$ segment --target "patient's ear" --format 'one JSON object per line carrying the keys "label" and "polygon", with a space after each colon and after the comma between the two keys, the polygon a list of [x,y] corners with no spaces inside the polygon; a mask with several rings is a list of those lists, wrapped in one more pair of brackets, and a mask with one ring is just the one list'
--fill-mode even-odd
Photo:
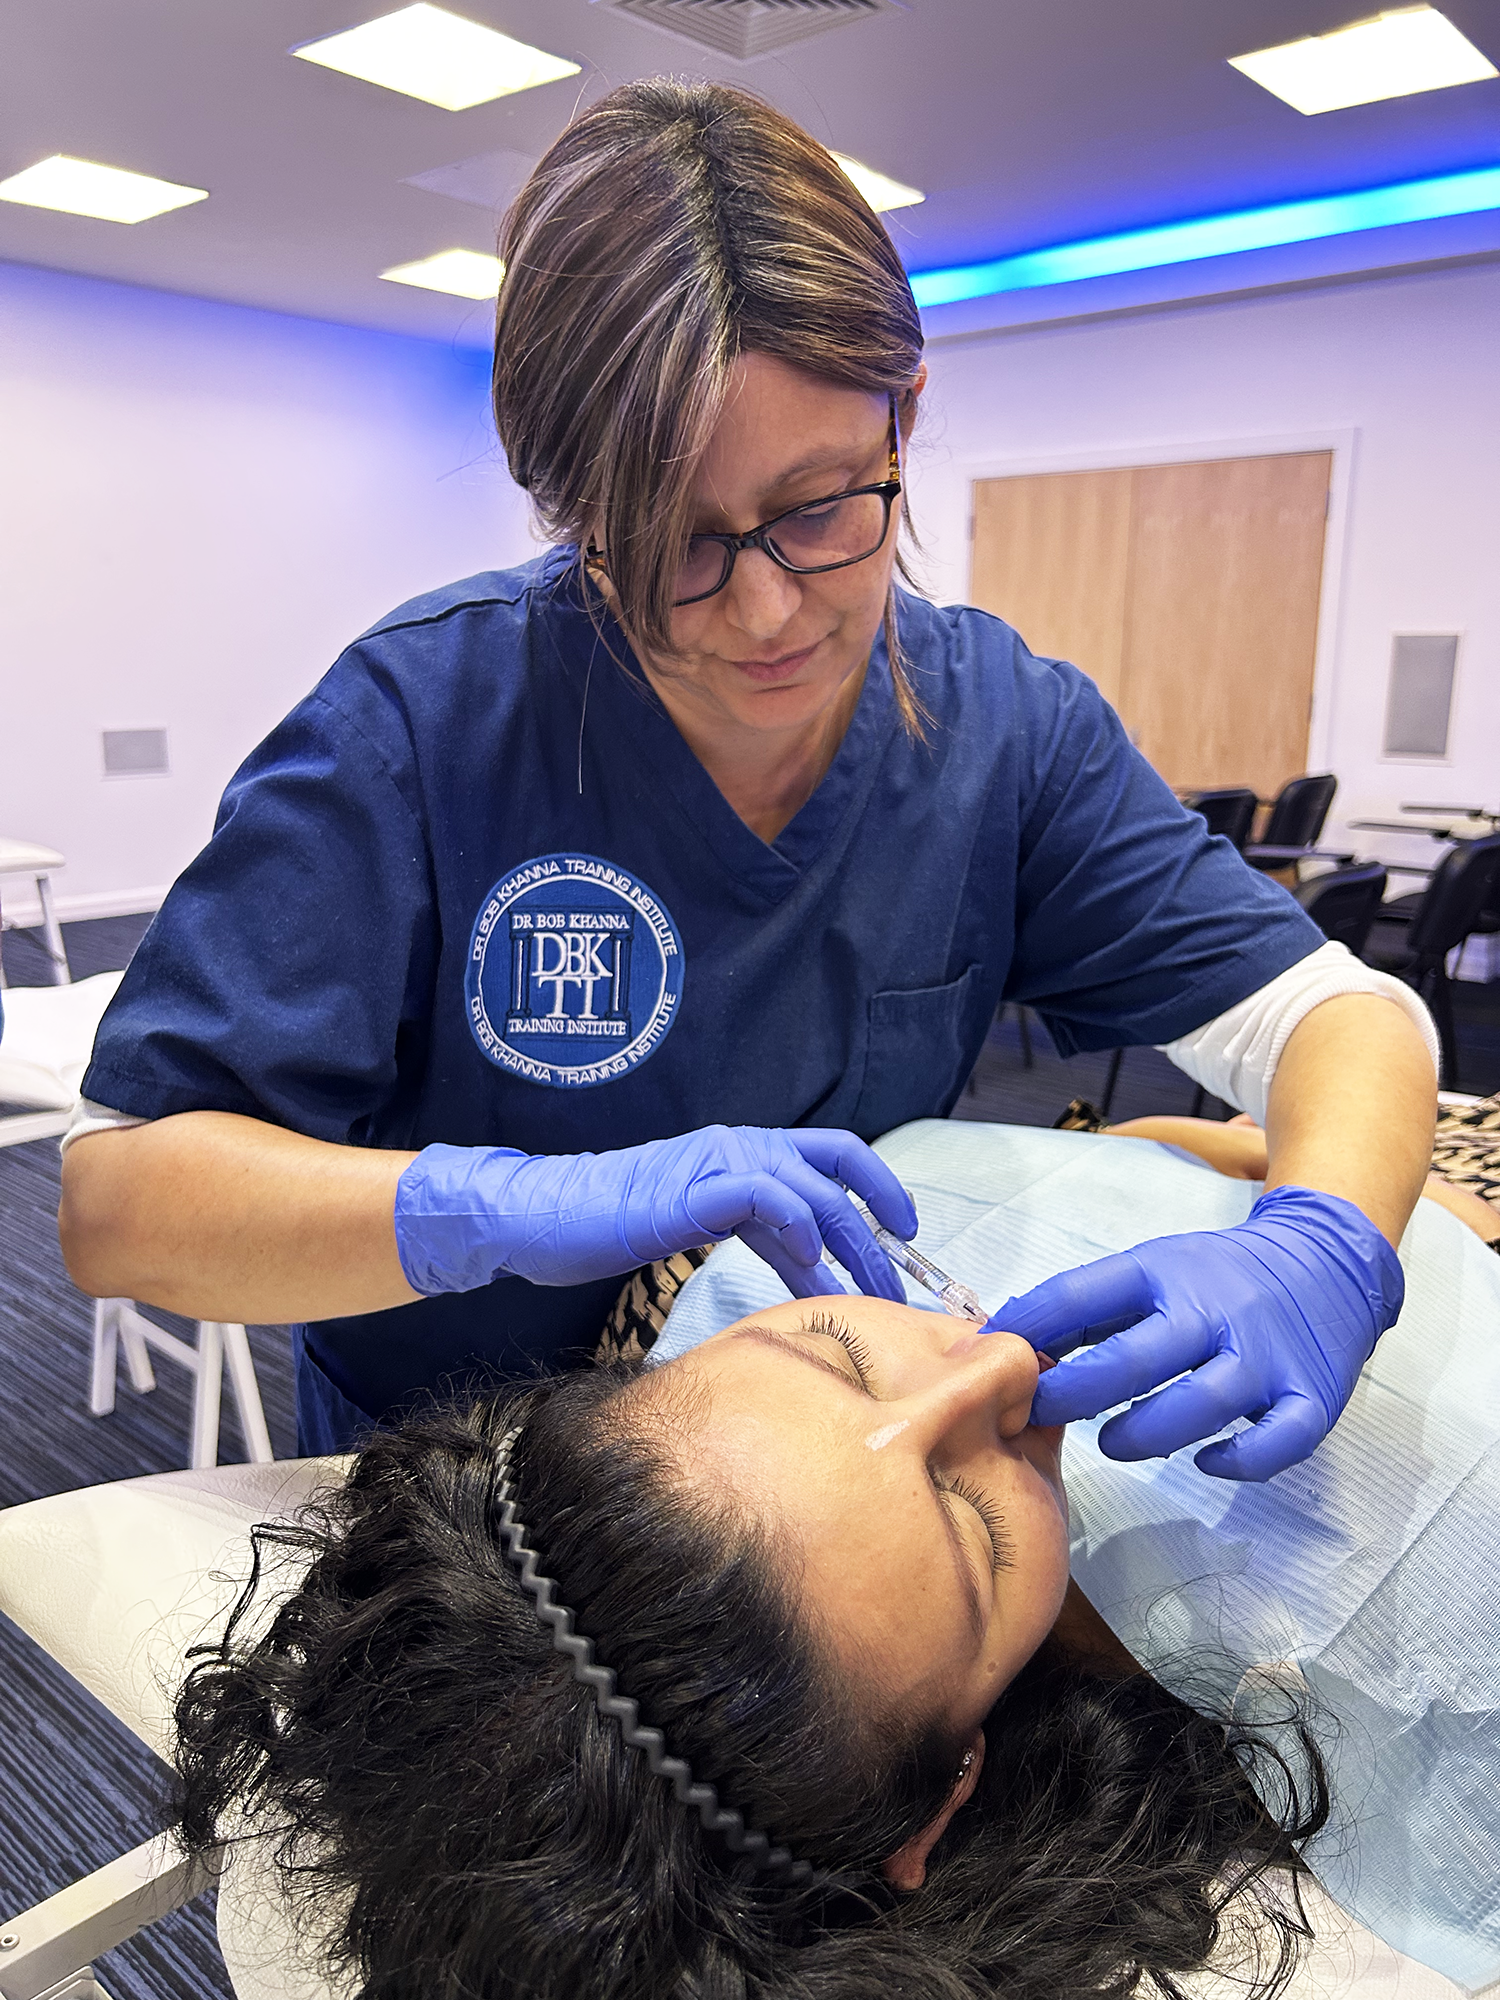
{"label": "patient's ear", "polygon": [[882,1864],[882,1875],[896,1888],[908,1891],[919,1889],[924,1885],[928,1857],[955,1814],[973,1794],[984,1762],[985,1740],[982,1730],[977,1730],[965,1750],[963,1762],[953,1788],[938,1813],[928,1825],[911,1838]]}

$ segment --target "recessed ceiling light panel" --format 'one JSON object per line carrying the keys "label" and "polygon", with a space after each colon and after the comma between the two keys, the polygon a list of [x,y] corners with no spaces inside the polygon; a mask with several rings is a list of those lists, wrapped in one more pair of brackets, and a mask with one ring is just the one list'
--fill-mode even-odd
{"label": "recessed ceiling light panel", "polygon": [[0,182],[0,199],[129,225],[207,199],[207,191],[169,182],[134,172],[60,154],[48,158]]}
{"label": "recessed ceiling light panel", "polygon": [[850,157],[834,152],[832,157],[876,213],[917,204],[926,200],[923,192],[891,178]]}
{"label": "recessed ceiling light panel", "polygon": [[342,32],[295,47],[289,52],[300,58],[454,112],[579,73],[579,66],[422,0],[416,4]]}
{"label": "recessed ceiling light panel", "polygon": [[451,249],[422,259],[387,269],[379,274],[381,279],[476,300],[496,298],[505,267],[498,257],[465,249]]}
{"label": "recessed ceiling light panel", "polygon": [[1230,59],[1231,65],[1306,116],[1495,77],[1498,70],[1444,15],[1428,4],[1393,10],[1321,36],[1312,36]]}

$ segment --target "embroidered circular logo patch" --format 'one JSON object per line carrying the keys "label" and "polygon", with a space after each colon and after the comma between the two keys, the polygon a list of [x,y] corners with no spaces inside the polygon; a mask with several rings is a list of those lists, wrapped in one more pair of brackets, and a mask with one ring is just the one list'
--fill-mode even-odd
{"label": "embroidered circular logo patch", "polygon": [[680,940],[669,913],[642,882],[617,865],[589,855],[558,853],[530,859],[498,882],[487,897],[473,930],[465,983],[471,1030],[489,1060],[536,1084],[584,1088],[620,1078],[653,1054],[673,1025],[680,1001],[685,963]]}

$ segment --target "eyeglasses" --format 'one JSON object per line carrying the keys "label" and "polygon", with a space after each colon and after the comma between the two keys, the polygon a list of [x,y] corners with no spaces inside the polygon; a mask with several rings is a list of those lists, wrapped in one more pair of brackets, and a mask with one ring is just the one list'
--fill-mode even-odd
{"label": "eyeglasses", "polygon": [[[744,534],[698,534],[691,537],[675,574],[674,609],[700,602],[721,592],[729,581],[738,553],[756,547],[785,571],[798,575],[824,573],[866,560],[878,551],[888,535],[891,507],[902,490],[895,403],[891,397],[888,438],[889,476],[885,481],[807,502],[775,517]],[[590,568],[607,569],[605,556],[591,541],[584,557]]]}

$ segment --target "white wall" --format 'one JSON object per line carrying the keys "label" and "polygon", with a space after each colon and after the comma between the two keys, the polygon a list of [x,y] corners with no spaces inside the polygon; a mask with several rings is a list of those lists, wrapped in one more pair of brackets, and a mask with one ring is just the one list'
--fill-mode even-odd
{"label": "white wall", "polygon": [[[912,464],[913,507],[930,555],[927,578],[940,601],[963,599],[967,589],[969,488],[977,474],[1329,443],[1336,449],[1336,481],[1311,759],[1337,771],[1342,785],[1329,831],[1349,817],[1385,816],[1404,799],[1500,805],[1500,269],[1491,264],[1100,321],[936,341],[929,349],[931,384]],[[1449,759],[1440,764],[1380,757],[1392,634],[1454,630],[1462,634]],[[1358,834],[1360,848],[1394,860],[1432,861],[1430,840]]]}
{"label": "white wall", "polygon": [[[506,477],[487,422],[484,356],[462,350],[13,266],[0,269],[0,833],[56,845],[70,860],[56,885],[66,915],[147,907],[207,836],[218,795],[237,762],[359,630],[404,598],[448,579],[532,553],[523,499]],[[1312,754],[1341,776],[1335,825],[1416,798],[1500,804],[1500,269],[1482,266],[1094,322],[934,341],[927,412],[910,471],[934,595],[961,599],[967,590],[969,484],[981,472],[1331,442],[1339,460]],[[1440,766],[1381,760],[1379,749],[1392,632],[1455,629],[1463,634],[1450,760]],[[103,728],[160,727],[169,729],[171,775],[104,779],[99,738]],[[1360,845],[1396,860],[1431,860],[1430,842],[1360,835]],[[25,918],[25,885],[6,881],[6,909]]]}
{"label": "white wall", "polygon": [[[484,354],[11,265],[0,271],[0,833],[62,849],[69,865],[53,882],[64,916],[147,909],[207,837],[220,791],[239,761],[360,630],[405,598],[453,578],[534,554],[523,497],[508,479],[488,422]],[[102,729],[166,727],[172,771],[166,776],[103,777]],[[30,886],[9,877],[2,885],[7,914],[26,919]]]}

